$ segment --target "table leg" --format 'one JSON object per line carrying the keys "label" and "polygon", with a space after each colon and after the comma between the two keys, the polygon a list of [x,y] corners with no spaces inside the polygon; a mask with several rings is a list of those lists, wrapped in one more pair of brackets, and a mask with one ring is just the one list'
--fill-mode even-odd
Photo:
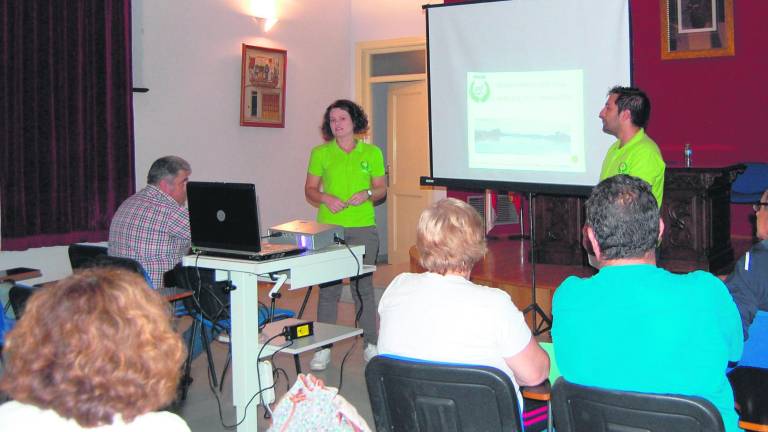
{"label": "table leg", "polygon": [[301,369],[300,358],[298,354],[294,354],[294,360],[297,376],[301,373]]}
{"label": "table leg", "polygon": [[553,415],[552,411],[551,400],[547,400],[547,412],[548,416],[547,421],[547,432],[552,432],[554,431],[553,424]]}

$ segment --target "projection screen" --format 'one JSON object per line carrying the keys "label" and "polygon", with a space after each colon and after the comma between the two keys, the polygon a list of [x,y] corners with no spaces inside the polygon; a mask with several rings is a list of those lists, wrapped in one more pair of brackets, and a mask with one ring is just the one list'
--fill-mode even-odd
{"label": "projection screen", "polygon": [[607,92],[613,85],[631,85],[631,50],[629,0],[502,0],[498,1],[425,6],[427,13],[431,177],[422,177],[422,184],[537,192],[586,194],[598,181],[603,156],[615,138],[604,133],[598,115],[605,102]]}

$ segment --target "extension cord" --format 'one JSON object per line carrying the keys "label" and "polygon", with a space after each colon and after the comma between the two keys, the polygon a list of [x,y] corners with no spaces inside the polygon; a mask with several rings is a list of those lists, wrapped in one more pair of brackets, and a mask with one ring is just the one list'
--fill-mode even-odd
{"label": "extension cord", "polygon": [[257,399],[260,403],[263,399],[263,404],[272,404],[275,400],[275,392],[273,386],[273,372],[271,363],[267,360],[258,362],[258,371],[261,387],[259,390],[265,389]]}

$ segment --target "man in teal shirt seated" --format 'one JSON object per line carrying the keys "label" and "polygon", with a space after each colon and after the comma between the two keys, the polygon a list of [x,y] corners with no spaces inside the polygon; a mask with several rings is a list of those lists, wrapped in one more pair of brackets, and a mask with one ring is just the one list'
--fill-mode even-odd
{"label": "man in teal shirt seated", "polygon": [[554,294],[552,339],[558,366],[565,380],[582,385],[627,391],[689,395],[702,397],[713,403],[721,413],[727,431],[738,431],[733,393],[726,375],[727,362],[739,360],[742,352],[743,342],[739,312],[723,282],[708,272],[698,271],[687,274],[673,274],[656,266],[655,246],[664,229],[657,204],[648,183],[636,177],[617,175],[604,180],[595,188],[586,204],[586,234],[596,254],[600,270],[595,276],[588,278],[568,277]]}
{"label": "man in teal shirt seated", "polygon": [[616,86],[609,91],[607,100],[599,115],[603,125],[603,131],[618,138],[608,150],[604,158],[600,177],[601,181],[613,175],[624,174],[641,178],[650,184],[659,207],[662,203],[664,186],[665,164],[658,146],[645,132],[645,128],[649,120],[651,107],[650,100],[644,92],[636,88]]}

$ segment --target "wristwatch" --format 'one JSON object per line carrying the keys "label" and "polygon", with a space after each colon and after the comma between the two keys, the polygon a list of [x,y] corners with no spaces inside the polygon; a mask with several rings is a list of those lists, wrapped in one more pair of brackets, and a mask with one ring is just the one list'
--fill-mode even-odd
{"label": "wristwatch", "polygon": [[373,193],[371,189],[369,189],[366,191],[369,198],[372,198]]}

